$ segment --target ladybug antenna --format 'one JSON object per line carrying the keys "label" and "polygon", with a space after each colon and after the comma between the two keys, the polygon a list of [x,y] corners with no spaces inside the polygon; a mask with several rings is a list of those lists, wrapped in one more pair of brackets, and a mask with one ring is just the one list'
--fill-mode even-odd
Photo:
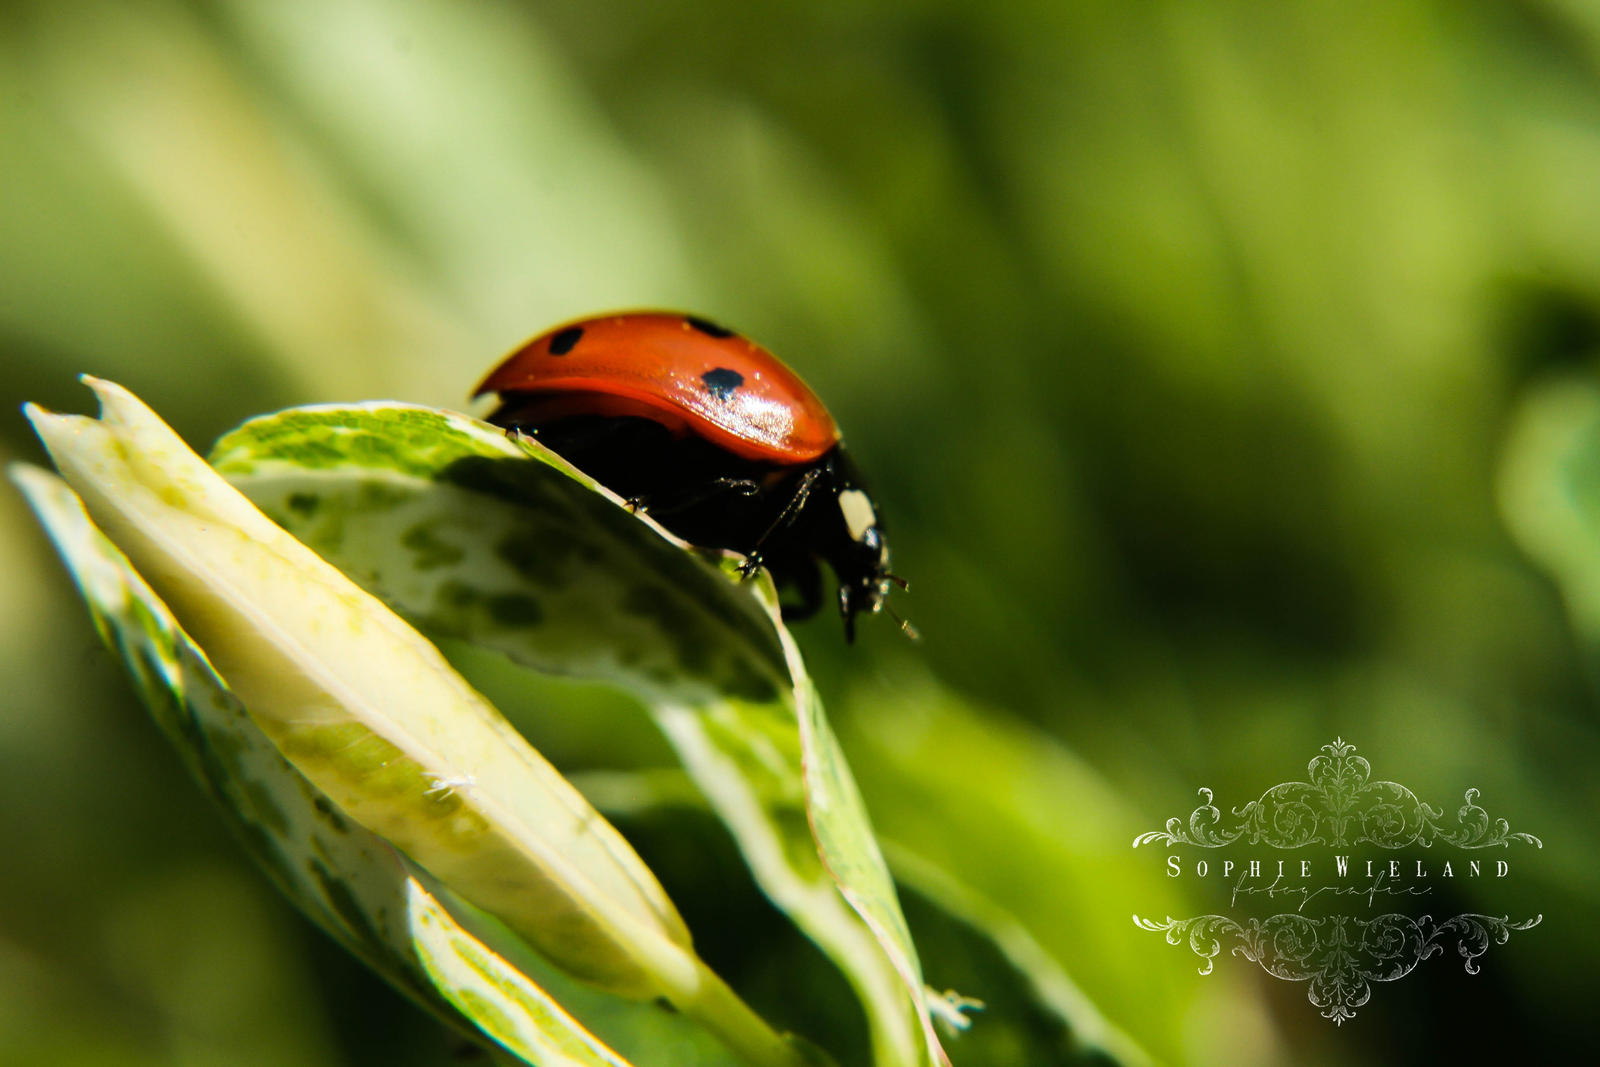
{"label": "ladybug antenna", "polygon": [[[884,607],[888,614],[893,618],[907,638],[913,642],[921,640],[921,634],[916,628],[894,610],[892,606],[885,603]],[[905,588],[903,581],[900,587]]]}
{"label": "ladybug antenna", "polygon": [[903,578],[892,573],[884,572],[881,577],[896,585],[902,592],[909,592],[909,583]]}

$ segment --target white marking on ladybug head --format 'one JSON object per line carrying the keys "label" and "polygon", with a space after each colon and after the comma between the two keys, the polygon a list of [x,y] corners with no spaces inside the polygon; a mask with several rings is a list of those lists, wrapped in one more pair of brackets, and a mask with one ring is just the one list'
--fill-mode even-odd
{"label": "white marking on ladybug head", "polygon": [[869,529],[876,525],[877,517],[870,499],[866,493],[857,489],[846,489],[838,494],[838,502],[843,515],[848,533],[851,539],[858,542],[863,541]]}

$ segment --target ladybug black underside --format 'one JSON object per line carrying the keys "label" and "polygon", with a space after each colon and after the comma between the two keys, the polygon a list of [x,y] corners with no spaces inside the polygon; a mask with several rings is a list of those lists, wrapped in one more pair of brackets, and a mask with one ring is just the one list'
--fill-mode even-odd
{"label": "ladybug black underside", "polygon": [[826,558],[842,585],[851,586],[876,577],[876,557],[867,565],[859,544],[851,539],[835,500],[841,490],[861,487],[853,466],[838,446],[813,463],[785,466],[744,459],[695,436],[677,436],[660,424],[642,417],[578,415],[536,423],[521,420],[515,402],[508,402],[489,417],[490,423],[529,434],[619,495],[632,502],[668,530],[692,544],[733,550],[768,568],[780,589],[794,592],[800,600],[782,605],[784,619],[804,619],[814,614],[823,599],[817,557]]}

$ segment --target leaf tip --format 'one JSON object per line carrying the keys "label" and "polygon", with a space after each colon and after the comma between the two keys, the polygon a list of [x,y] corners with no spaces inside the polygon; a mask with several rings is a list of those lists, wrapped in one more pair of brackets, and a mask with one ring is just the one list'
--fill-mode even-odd
{"label": "leaf tip", "polygon": [[29,402],[24,404],[22,410],[46,450],[59,467],[63,450],[69,449],[78,429],[82,423],[94,421],[83,416],[67,415],[54,412],[35,403]]}
{"label": "leaf tip", "polygon": [[32,401],[28,401],[23,404],[21,408],[24,417],[37,428],[41,421],[60,417],[55,413]]}
{"label": "leaf tip", "polygon": [[126,388],[115,382],[84,373],[79,375],[79,381],[93,391],[101,406],[100,421],[131,427],[141,423],[159,423],[160,419],[146,404]]}

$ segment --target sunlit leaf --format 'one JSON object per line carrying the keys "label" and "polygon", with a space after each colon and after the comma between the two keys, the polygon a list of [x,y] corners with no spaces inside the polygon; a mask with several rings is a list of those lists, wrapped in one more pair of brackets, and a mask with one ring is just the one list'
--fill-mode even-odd
{"label": "sunlit leaf", "polygon": [[[154,719],[254,856],[307,915],[396,986],[464,1033],[482,1033],[527,1062],[552,1067],[614,1067],[625,1063],[564,1010],[548,991],[502,958],[503,948],[477,938],[416,879],[389,843],[351,821],[285,760],[125,558],[92,524],[75,494],[61,480],[37,468],[17,466],[12,472],[73,574],[106,644],[123,659]],[[540,978],[565,1002],[598,996],[545,965]],[[626,1001],[638,1014],[663,1015],[653,1006]]]}
{"label": "sunlit leaf", "polygon": [[735,838],[762,888],[845,971],[867,1008],[877,1057],[884,1063],[925,1063],[942,1056],[925,1007],[920,967],[859,796],[793,645],[778,620],[770,583],[739,583],[711,556],[687,550],[531,441],[518,441],[467,417],[393,404],[297,409],[253,420],[220,441],[212,456],[217,468],[289,530],[429,631],[487,645],[534,669],[610,680],[640,695]]}
{"label": "sunlit leaf", "polygon": [[264,517],[130,393],[111,383],[87,379],[102,400],[102,418],[52,415],[31,407],[27,413],[68,482],[83,495],[87,510],[149,580],[275,747],[345,815],[403,850],[464,898],[490,911],[567,972],[609,992],[640,998],[663,997],[757,1064],[794,1064],[811,1058],[771,1030],[694,954],[682,922],[654,877],[621,836],[449,666],[438,650],[339,572]]}

